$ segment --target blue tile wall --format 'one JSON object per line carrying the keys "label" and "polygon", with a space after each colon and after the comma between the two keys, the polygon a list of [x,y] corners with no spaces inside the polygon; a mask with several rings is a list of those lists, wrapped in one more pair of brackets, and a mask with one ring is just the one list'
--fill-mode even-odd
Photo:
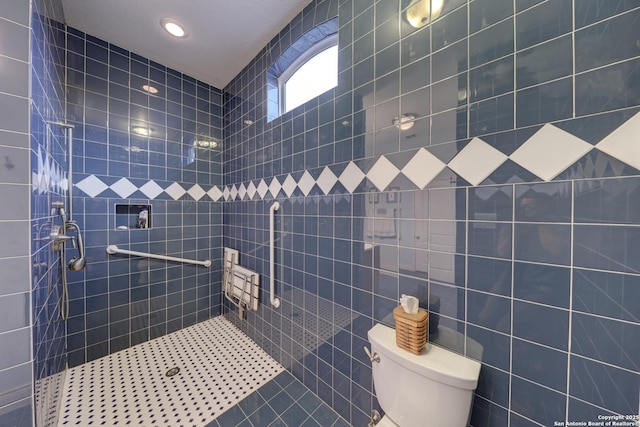
{"label": "blue tile wall", "polygon": [[[59,97],[62,93],[58,78],[62,68],[56,43],[58,35],[55,28],[44,16],[45,8],[51,11],[55,8],[55,3],[42,1],[32,2],[9,1],[4,4],[0,16],[0,32],[5,43],[0,48],[0,60],[2,72],[0,87],[0,104],[3,113],[0,122],[0,150],[5,161],[0,177],[0,185],[8,203],[1,213],[2,232],[7,234],[8,243],[0,256],[0,272],[4,279],[0,288],[0,307],[2,322],[0,337],[0,410],[0,425],[34,426],[34,412],[42,419],[51,414],[55,417],[57,403],[61,389],[55,385],[61,385],[59,372],[64,368],[64,325],[55,318],[57,303],[52,296],[58,284],[53,278],[57,265],[40,236],[48,236],[48,209],[43,210],[44,205],[59,195],[53,180],[47,182],[53,190],[47,197],[31,190],[34,154],[45,144],[44,120],[56,119],[62,110]],[[61,159],[57,136],[52,134],[46,155],[51,172],[56,170]]]}
{"label": "blue tile wall", "polygon": [[[237,321],[232,307],[225,306],[225,314],[353,425],[366,425],[371,409],[378,409],[369,364],[361,349],[374,322],[393,324],[391,313],[401,292],[416,294],[431,313],[431,341],[483,362],[471,423],[474,427],[551,425],[555,422],[596,420],[597,414],[636,414],[640,381],[636,355],[640,312],[636,294],[640,271],[637,259],[639,165],[630,137],[640,131],[639,114],[637,26],[640,8],[632,2],[549,0],[446,2],[440,17],[421,29],[410,27],[404,16],[407,1],[316,0],[310,3],[224,90],[224,245],[240,249],[242,264],[259,271],[268,284],[268,209],[275,198],[282,204],[276,215],[276,292],[283,302],[279,310],[269,307],[266,286],[261,293],[263,304],[243,322]],[[267,121],[266,73],[288,47],[307,30],[337,15],[339,19],[339,86],[273,121]],[[399,131],[391,121],[402,112],[419,116],[409,131]],[[486,158],[465,155],[481,145]],[[452,343],[445,340],[445,330],[462,338]]]}
{"label": "blue tile wall", "polygon": [[62,8],[60,1],[46,1],[32,2],[31,29],[31,114],[30,118],[31,150],[31,210],[30,215],[32,226],[31,238],[32,286],[31,306],[33,329],[33,366],[35,389],[35,425],[46,426],[56,424],[62,394],[67,357],[65,339],[65,323],[60,317],[62,286],[59,270],[62,263],[58,253],[53,251],[53,247],[48,237],[52,227],[61,225],[61,219],[51,211],[52,203],[66,200],[66,191],[61,180],[66,177],[67,162],[65,132],[57,126],[50,126],[46,122],[64,122],[65,30],[55,19],[61,18]]}
{"label": "blue tile wall", "polygon": [[[88,263],[85,271],[69,273],[70,311],[67,342],[69,366],[75,366],[183,328],[220,313],[222,207],[216,192],[222,184],[222,157],[221,91],[204,83],[72,28],[65,31],[67,62],[67,120],[75,126],[74,165],[74,218],[83,229]],[[116,204],[151,205],[151,229],[116,230]],[[111,243],[125,249],[184,258],[213,260],[212,268],[139,258],[107,255],[105,247]],[[154,94],[145,90],[145,85],[155,88]],[[207,148],[198,144],[205,141]]]}

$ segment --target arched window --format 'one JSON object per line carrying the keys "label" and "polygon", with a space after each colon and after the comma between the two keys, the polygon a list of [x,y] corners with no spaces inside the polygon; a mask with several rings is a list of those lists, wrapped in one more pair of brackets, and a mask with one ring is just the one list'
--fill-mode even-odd
{"label": "arched window", "polygon": [[338,52],[337,37],[325,38],[329,43],[318,43],[308,50],[281,75],[279,79],[280,93],[282,94],[281,113],[285,113],[332,88],[337,86]]}
{"label": "arched window", "polygon": [[337,86],[338,68],[338,50],[337,17],[315,27],[304,34],[282,53],[278,59],[269,70],[267,77],[268,116],[268,120],[272,120],[277,117]]}

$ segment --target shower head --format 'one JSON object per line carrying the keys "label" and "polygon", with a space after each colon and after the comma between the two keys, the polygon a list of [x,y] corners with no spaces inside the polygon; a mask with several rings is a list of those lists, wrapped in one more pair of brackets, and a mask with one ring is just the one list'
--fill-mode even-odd
{"label": "shower head", "polygon": [[79,258],[75,257],[73,258],[72,258],[68,265],[69,269],[72,271],[78,271],[82,270],[85,266],[86,264],[86,260],[83,256]]}
{"label": "shower head", "polygon": [[80,228],[76,222],[70,220],[65,223],[66,230],[75,231],[76,233],[76,238],[77,244],[78,256],[71,259],[67,267],[72,271],[79,271],[85,268],[86,264],[86,261],[84,249],[84,245]]}

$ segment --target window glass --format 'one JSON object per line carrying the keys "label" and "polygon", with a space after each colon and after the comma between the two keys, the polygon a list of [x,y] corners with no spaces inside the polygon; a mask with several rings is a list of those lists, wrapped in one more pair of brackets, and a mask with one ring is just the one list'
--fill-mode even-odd
{"label": "window glass", "polygon": [[271,66],[266,74],[267,122],[271,121],[303,104],[337,86],[338,76],[338,17],[334,17],[315,26],[298,38],[284,49]]}
{"label": "window glass", "polygon": [[308,60],[293,73],[284,84],[284,112],[288,112],[307,101],[323,93],[337,85],[338,57],[338,46],[334,45],[316,54]]}

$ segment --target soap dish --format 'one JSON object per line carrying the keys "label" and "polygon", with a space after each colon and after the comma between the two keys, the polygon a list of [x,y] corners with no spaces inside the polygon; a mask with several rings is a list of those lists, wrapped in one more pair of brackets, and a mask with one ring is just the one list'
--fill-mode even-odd
{"label": "soap dish", "polygon": [[399,347],[418,355],[426,343],[427,332],[428,328],[428,313],[420,308],[417,314],[407,314],[401,306],[397,306],[393,311],[396,327],[396,343]]}

